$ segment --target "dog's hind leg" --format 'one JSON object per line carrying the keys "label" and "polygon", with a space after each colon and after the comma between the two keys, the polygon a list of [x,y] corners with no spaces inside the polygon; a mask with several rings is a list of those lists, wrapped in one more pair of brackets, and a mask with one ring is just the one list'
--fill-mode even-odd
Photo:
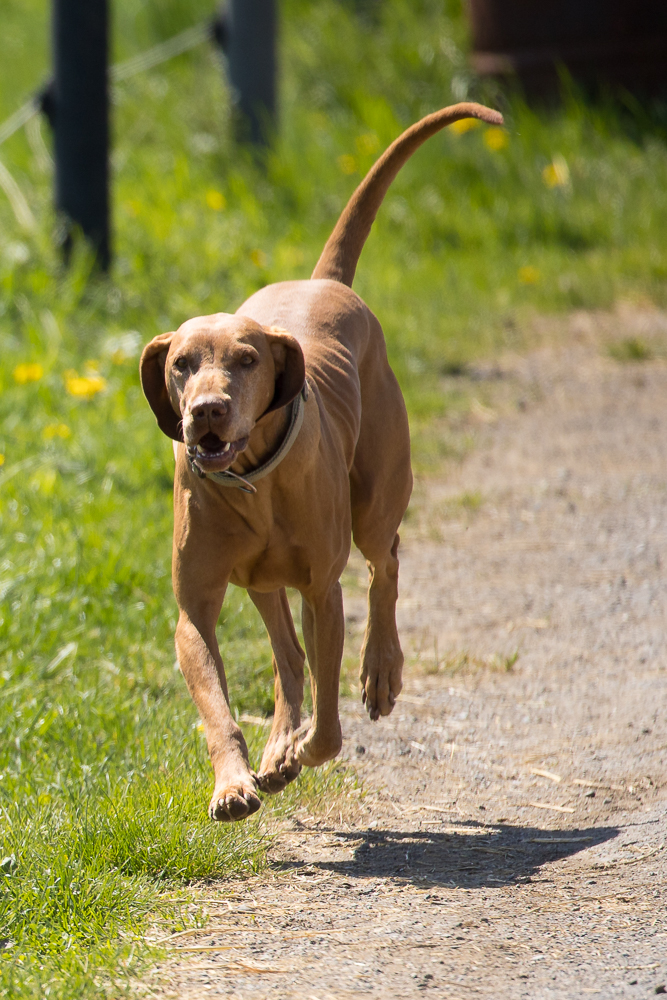
{"label": "dog's hind leg", "polygon": [[357,543],[366,557],[370,580],[368,596],[368,617],[361,655],[360,679],[362,698],[373,721],[391,712],[402,687],[403,656],[396,626],[395,610],[398,593],[398,555],[399,536],[397,532],[390,550],[383,556],[370,553],[368,548]]}
{"label": "dog's hind leg", "polygon": [[353,539],[366,559],[369,572],[368,618],[361,656],[360,680],[363,700],[373,721],[391,712],[402,686],[403,658],[396,625],[395,612],[398,593],[398,529],[409,501],[412,487],[408,420],[399,387],[387,364],[383,341],[375,341],[375,355],[367,366],[362,381],[362,423],[350,479]]}
{"label": "dog's hind leg", "polygon": [[285,589],[268,593],[261,593],[249,590],[249,595],[260,613],[267,629],[273,650],[273,662],[275,697],[275,708],[272,728],[264,751],[257,779],[260,789],[265,792],[275,793],[280,791],[299,774],[302,765],[297,761],[295,752],[296,734],[300,724],[300,713],[303,696],[305,655],[298,641]]}

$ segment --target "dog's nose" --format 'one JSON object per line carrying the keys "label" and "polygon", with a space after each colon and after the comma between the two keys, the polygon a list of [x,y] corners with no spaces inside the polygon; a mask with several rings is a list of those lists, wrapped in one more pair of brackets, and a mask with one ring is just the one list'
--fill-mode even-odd
{"label": "dog's nose", "polygon": [[218,396],[207,395],[197,397],[192,403],[190,409],[191,416],[195,422],[201,422],[219,419],[227,413],[229,408],[229,403],[225,398]]}

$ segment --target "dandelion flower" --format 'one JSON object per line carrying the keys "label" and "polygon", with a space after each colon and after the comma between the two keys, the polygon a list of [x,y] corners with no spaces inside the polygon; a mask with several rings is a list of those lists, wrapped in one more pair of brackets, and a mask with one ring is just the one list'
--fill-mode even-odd
{"label": "dandelion flower", "polygon": [[209,208],[218,212],[223,211],[226,206],[226,200],[224,195],[219,190],[211,189],[206,192],[206,202]]}
{"label": "dandelion flower", "polygon": [[539,282],[541,278],[541,273],[537,267],[530,265],[519,267],[518,274],[519,281],[523,284],[535,284]]}
{"label": "dandelion flower", "polygon": [[264,267],[266,263],[266,254],[260,249],[256,249],[250,252],[250,258],[253,264],[258,267]]}
{"label": "dandelion flower", "polygon": [[495,152],[504,149],[508,143],[508,137],[506,131],[499,127],[489,127],[484,134],[484,142],[489,149]]}
{"label": "dandelion flower", "polygon": [[481,123],[478,119],[472,118],[466,118],[453,122],[448,129],[458,135],[463,134],[471,130],[481,127]]}
{"label": "dandelion flower", "polygon": [[371,132],[363,134],[357,137],[356,142],[357,149],[361,155],[371,155],[375,153],[379,150],[380,146],[379,140],[376,134]]}
{"label": "dandelion flower", "polygon": [[51,440],[56,437],[63,439],[69,438],[71,435],[71,430],[65,423],[53,423],[45,426],[42,432],[42,435],[45,440]]}
{"label": "dandelion flower", "polygon": [[15,381],[19,384],[25,384],[29,382],[38,381],[44,376],[44,370],[41,364],[37,363],[22,363],[15,367],[13,374]]}
{"label": "dandelion flower", "polygon": [[542,177],[543,181],[547,187],[551,188],[567,186],[570,181],[570,173],[568,165],[563,156],[559,155],[554,157],[552,163],[545,167],[542,172]]}
{"label": "dandelion flower", "polygon": [[71,395],[78,398],[91,399],[98,393],[102,391],[106,388],[106,381],[102,376],[94,374],[79,376],[74,372],[68,372],[65,376],[65,383],[66,391]]}
{"label": "dandelion flower", "polygon": [[0,468],[5,462],[5,456],[4,454],[0,454]]}
{"label": "dandelion flower", "polygon": [[344,154],[339,156],[337,161],[339,168],[344,175],[351,175],[356,172],[357,166],[355,158],[348,154]]}

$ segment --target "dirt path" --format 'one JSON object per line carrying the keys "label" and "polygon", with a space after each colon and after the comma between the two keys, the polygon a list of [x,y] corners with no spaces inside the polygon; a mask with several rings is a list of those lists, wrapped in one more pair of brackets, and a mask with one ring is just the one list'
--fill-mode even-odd
{"label": "dirt path", "polygon": [[[616,318],[573,317],[560,333],[560,344],[473,373],[478,446],[444,481],[421,481],[403,536],[399,620],[409,660],[405,689],[391,718],[371,725],[355,701],[344,704],[345,757],[354,762],[365,790],[347,813],[299,817],[281,835],[271,876],[222,888],[217,907],[208,893],[211,929],[197,936],[196,946],[224,946],[224,951],[185,952],[160,969],[161,996],[297,997],[314,1000],[353,996],[408,998],[421,996],[507,998],[648,997],[667,983],[667,582],[667,365],[659,360],[620,364],[606,356],[606,339],[637,334]],[[347,612],[351,643],[357,641],[365,610],[355,580],[364,566],[353,560],[348,576]],[[660,314],[633,315],[644,336],[664,343],[667,320]]]}

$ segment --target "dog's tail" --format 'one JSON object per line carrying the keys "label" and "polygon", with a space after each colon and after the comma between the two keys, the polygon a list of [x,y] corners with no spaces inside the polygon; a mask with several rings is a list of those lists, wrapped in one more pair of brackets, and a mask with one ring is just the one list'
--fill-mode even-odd
{"label": "dog's tail", "polygon": [[335,280],[351,287],[360,255],[369,234],[376,215],[389,187],[402,166],[417,149],[431,136],[452,123],[465,118],[475,118],[494,125],[503,125],[503,118],[500,113],[475,103],[459,103],[431,114],[412,126],[393,142],[373,166],[349,200],[325,246],[311,277],[315,279],[324,278]]}

